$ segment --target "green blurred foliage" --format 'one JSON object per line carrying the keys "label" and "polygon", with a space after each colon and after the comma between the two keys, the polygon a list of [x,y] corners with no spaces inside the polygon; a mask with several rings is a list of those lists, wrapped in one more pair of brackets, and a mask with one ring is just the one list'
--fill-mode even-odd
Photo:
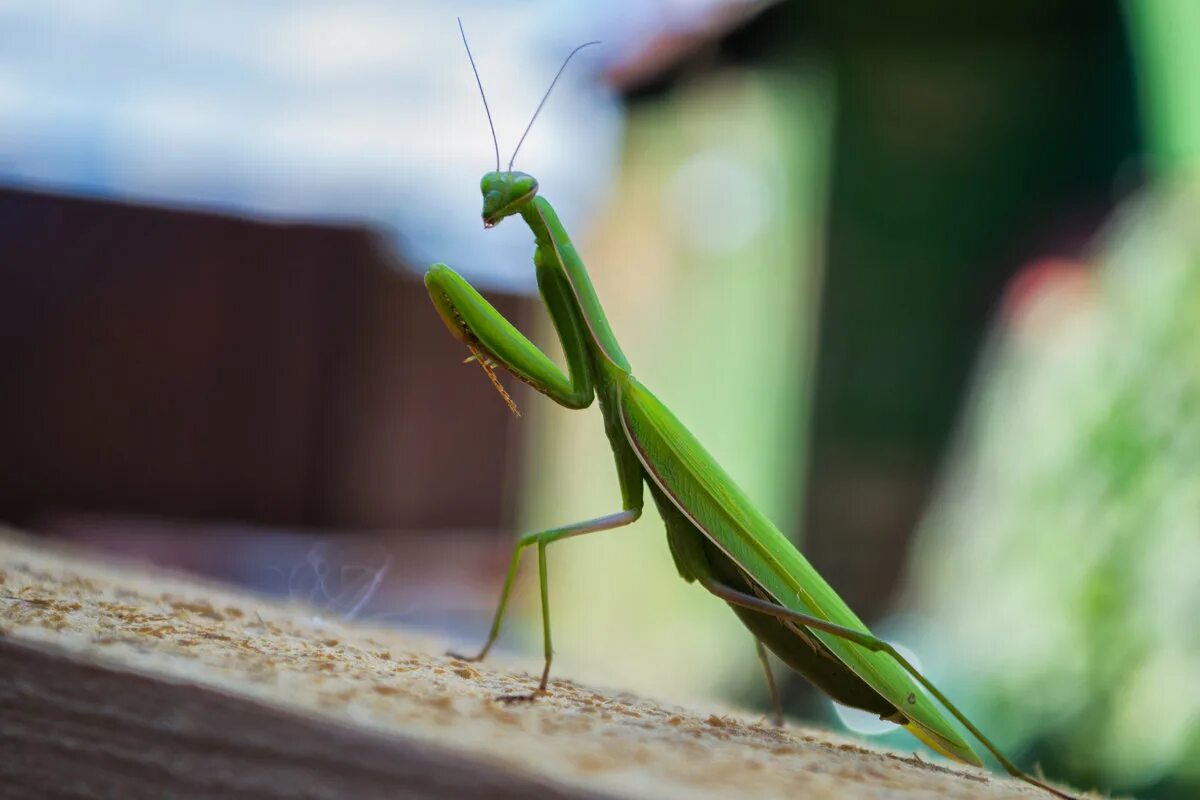
{"label": "green blurred foliage", "polygon": [[1133,204],[1111,224],[1094,267],[1044,264],[1034,270],[1025,291],[1010,295],[1010,317],[988,350],[958,451],[914,553],[913,606],[927,625],[918,650],[942,649],[937,671],[948,674],[948,692],[980,717],[1000,745],[1041,764],[1049,775],[1081,785],[1153,796],[1200,796],[1200,414],[1200,187],[1158,188]]}
{"label": "green blurred foliage", "polygon": [[1200,5],[1189,0],[1150,0],[1124,3],[1134,53],[1151,186],[1111,222],[1092,266],[1044,265],[1010,296],[1009,315],[989,349],[948,475],[916,545],[910,595],[925,627],[922,648],[941,647],[936,667],[948,674],[948,688],[983,719],[1001,744],[1042,763],[1048,774],[1076,783],[1151,797],[1200,797],[1200,435],[1200,95],[1195,91]]}

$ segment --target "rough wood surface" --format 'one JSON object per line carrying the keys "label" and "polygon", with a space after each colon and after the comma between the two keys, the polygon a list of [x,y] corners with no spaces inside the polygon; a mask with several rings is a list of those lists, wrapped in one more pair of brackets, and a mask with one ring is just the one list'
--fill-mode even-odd
{"label": "rough wood surface", "polygon": [[308,797],[399,798],[422,797],[669,798],[1042,797],[1031,787],[981,771],[874,749],[829,733],[792,726],[778,731],[753,715],[669,707],[644,699],[555,680],[552,695],[531,705],[504,705],[496,695],[528,690],[532,677],[497,664],[471,665],[443,655],[439,642],[404,631],[322,623],[307,609],[160,572],[99,564],[86,554],[53,550],[12,532],[0,532],[0,797]]}

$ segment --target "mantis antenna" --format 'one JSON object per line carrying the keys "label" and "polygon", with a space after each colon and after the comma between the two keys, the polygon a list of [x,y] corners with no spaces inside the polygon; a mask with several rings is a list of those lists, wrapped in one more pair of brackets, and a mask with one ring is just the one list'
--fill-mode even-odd
{"label": "mantis antenna", "polygon": [[587,42],[578,46],[568,54],[562,65],[556,74],[550,85],[534,113],[526,129],[520,138],[511,158],[508,167],[508,171],[511,172],[516,155],[530,130],[533,124],[546,102],[559,78],[563,72],[573,56],[581,50],[589,46],[602,43],[599,40]]}
{"label": "mantis antenna", "polygon": [[500,168],[500,158],[498,142],[492,118],[480,77],[467,42],[461,18],[457,18],[459,28],[463,43],[480,91],[483,103],[494,143],[496,159],[496,171],[499,172]]}

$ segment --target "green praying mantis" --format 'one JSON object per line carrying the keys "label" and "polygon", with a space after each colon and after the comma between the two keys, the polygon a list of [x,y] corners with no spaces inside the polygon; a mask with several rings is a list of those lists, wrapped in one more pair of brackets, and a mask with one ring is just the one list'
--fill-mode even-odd
{"label": "green praying mantis", "polygon": [[664,521],[669,547],[679,574],[727,603],[754,637],[777,709],[778,705],[765,648],[841,704],[864,710],[904,727],[937,752],[962,763],[983,766],[977,754],[932,701],[930,695],[992,753],[1008,773],[1063,798],[1071,797],[1015,767],[947,697],[890,644],[874,635],[784,535],[751,501],[673,413],[636,378],[614,335],[579,254],[533,176],[512,169],[517,152],[570,59],[592,41],[573,50],[564,61],[518,143],[507,170],[501,171],[499,148],[485,94],[460,21],[460,31],[484,104],[496,151],[496,168],[481,179],[483,227],[491,228],[510,216],[519,215],[535,235],[534,263],[539,291],[556,331],[567,363],[566,374],[448,265],[431,265],[424,279],[435,309],[451,333],[466,345],[515,414],[517,409],[495,375],[496,364],[566,409],[584,409],[597,399],[613,456],[622,501],[621,510],[605,516],[518,537],[488,637],[474,661],[483,659],[497,640],[523,552],[536,546],[545,665],[536,692],[506,699],[531,700],[545,693],[553,657],[548,591],[547,546],[566,538],[628,526],[641,517],[647,489]]}

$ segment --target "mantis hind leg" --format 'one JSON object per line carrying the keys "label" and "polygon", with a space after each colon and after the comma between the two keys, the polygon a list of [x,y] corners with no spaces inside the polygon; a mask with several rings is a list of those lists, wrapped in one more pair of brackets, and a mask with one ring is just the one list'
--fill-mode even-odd
{"label": "mantis hind leg", "polygon": [[452,653],[448,655],[468,661],[478,661],[486,657],[499,635],[510,595],[514,584],[522,552],[527,547],[536,544],[538,551],[539,582],[542,616],[545,662],[538,688],[528,695],[503,696],[499,699],[507,701],[531,700],[545,693],[553,654],[549,610],[546,551],[548,545],[559,540],[588,533],[610,530],[628,525],[637,520],[641,514],[641,508],[631,508],[609,515],[558,528],[521,535],[514,549],[488,638],[479,653],[471,658]]}
{"label": "mantis hind leg", "polygon": [[699,581],[705,589],[727,603],[746,608],[774,617],[783,621],[797,624],[837,636],[872,651],[885,653],[894,660],[944,706],[997,760],[1009,774],[1066,800],[1077,800],[1071,795],[1063,792],[1039,780],[1019,769],[932,683],[889,643],[870,634],[833,623],[823,619],[791,610],[775,603],[731,588],[708,577]]}

